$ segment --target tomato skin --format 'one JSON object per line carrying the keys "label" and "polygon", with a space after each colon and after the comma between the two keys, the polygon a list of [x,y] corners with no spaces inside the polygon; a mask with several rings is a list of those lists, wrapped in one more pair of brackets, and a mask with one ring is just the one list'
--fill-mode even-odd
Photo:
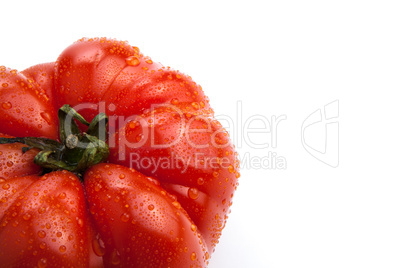
{"label": "tomato skin", "polygon": [[[45,93],[49,100],[53,100],[54,98],[53,93],[54,95],[54,62],[50,62],[48,63],[38,64],[30,67],[20,72],[24,75],[24,76],[33,81],[37,86],[45,91]],[[60,107],[54,107],[56,110]]]}
{"label": "tomato skin", "polygon": [[160,186],[156,180],[149,178],[134,170],[120,165],[106,164],[99,164],[89,169],[84,177],[85,185],[90,211],[94,218],[96,226],[100,233],[100,237],[105,245],[104,263],[105,267],[206,267],[206,262],[208,258],[208,253],[203,245],[203,241],[191,220],[175,198],[170,195]]}
{"label": "tomato skin", "polygon": [[3,179],[0,183],[1,187],[0,196],[0,219],[2,219],[8,209],[14,202],[18,198],[18,194],[10,194],[14,192],[18,193],[22,192],[34,182],[39,178],[39,176],[31,175],[32,176],[16,177],[7,180]]}
{"label": "tomato skin", "polygon": [[[109,116],[122,116],[127,117],[138,114],[159,104],[169,104],[173,102],[190,104],[194,102],[202,103],[204,109],[210,109],[208,99],[204,94],[200,86],[195,83],[190,77],[155,62],[141,53],[138,48],[131,46],[126,42],[104,38],[84,38],[76,42],[64,50],[58,58],[55,64],[55,89],[57,98],[56,103],[60,106],[67,103],[73,106],[79,105],[79,111],[88,121],[99,113],[99,102],[105,106],[105,113]],[[109,122],[114,125],[113,121]]]}
{"label": "tomato skin", "polygon": [[[90,219],[86,207],[85,195],[81,183],[75,175],[66,171],[55,171],[41,177],[35,176],[12,178],[2,182],[1,186],[3,198],[14,198],[6,207],[1,210],[4,214],[0,221],[0,242],[1,246],[0,261],[3,267],[31,267],[35,265],[42,267],[60,267],[64,266],[71,267],[94,267],[100,267],[102,262],[101,258],[95,255],[92,248],[92,242],[94,235]],[[21,182],[27,180],[31,182],[20,186]],[[14,192],[16,188],[20,191]]]}
{"label": "tomato skin", "polygon": [[237,186],[238,172],[238,165],[234,148],[222,126],[216,121],[207,116],[197,114],[197,109],[181,115],[175,110],[170,107],[162,107],[149,113],[142,114],[135,120],[129,122],[109,138],[110,150],[109,162],[131,167],[147,175],[157,178],[163,188],[177,196],[178,200],[194,222],[206,241],[208,249],[212,252],[216,245],[226,222],[234,192]]}
{"label": "tomato skin", "polygon": [[[4,180],[11,177],[21,177],[27,175],[39,175],[42,170],[41,167],[33,163],[34,158],[39,151],[36,149],[32,149],[24,153],[23,154],[22,149],[23,145],[19,143],[15,143],[11,144],[0,144],[0,181]],[[13,136],[5,135],[0,133],[0,137],[10,138]]]}
{"label": "tomato skin", "polygon": [[[55,64],[55,82],[57,99],[56,102],[59,106],[69,103],[72,107],[80,104],[97,104],[102,101],[103,96],[121,71],[127,65],[126,58],[138,55],[138,52],[126,42],[103,38],[99,39],[91,39],[82,39],[76,42],[64,50],[58,58]],[[87,105],[83,109],[79,109],[80,114],[89,119],[93,118],[98,112],[96,108],[92,108]]]}
{"label": "tomato skin", "polygon": [[[40,176],[42,169],[31,162],[38,151],[33,148],[22,155],[20,143],[0,145],[0,262],[2,267],[62,267],[207,267],[209,257],[213,253],[227,219],[239,176],[239,164],[236,153],[227,133],[213,117],[214,113],[201,87],[188,76],[153,61],[127,42],[104,38],[84,38],[65,49],[54,63],[35,65],[21,72],[0,66],[0,133],[0,137],[43,137],[58,139],[57,108],[68,103],[90,122],[100,111],[109,115],[109,142],[110,154],[107,163],[96,165],[87,170],[82,179],[67,171],[56,171]],[[151,161],[150,165],[131,159],[133,155],[139,159]],[[83,124],[79,125],[84,132],[87,128]]]}
{"label": "tomato skin", "polygon": [[57,115],[53,107],[52,101],[48,97],[43,89],[36,85],[32,80],[27,78],[22,74],[12,69],[0,65],[0,132],[19,137],[29,136],[40,137],[45,137],[53,139],[58,139],[58,124]]}

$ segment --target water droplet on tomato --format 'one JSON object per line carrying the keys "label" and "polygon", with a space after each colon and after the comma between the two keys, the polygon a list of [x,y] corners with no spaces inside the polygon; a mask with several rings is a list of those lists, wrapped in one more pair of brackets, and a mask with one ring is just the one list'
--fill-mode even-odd
{"label": "water droplet on tomato", "polygon": [[173,98],[171,101],[172,106],[173,105],[177,105],[179,102],[177,98]]}
{"label": "water droplet on tomato", "polygon": [[233,165],[229,165],[228,169],[230,173],[233,173],[234,172],[234,168]]}
{"label": "water droplet on tomato", "polygon": [[10,188],[10,185],[7,183],[3,185],[2,188],[2,189],[7,190]]}
{"label": "water droplet on tomato", "polygon": [[38,237],[42,238],[46,237],[46,232],[42,230],[41,230],[37,232]]}
{"label": "water droplet on tomato", "polygon": [[136,54],[138,54],[140,51],[138,47],[134,46],[132,46],[132,47]]}
{"label": "water droplet on tomato", "polygon": [[3,103],[2,104],[2,108],[6,110],[7,110],[12,108],[12,104],[9,102],[5,102]]}
{"label": "water droplet on tomato", "polygon": [[199,192],[197,188],[189,188],[188,191],[188,197],[193,200],[197,199],[199,195]]}
{"label": "water droplet on tomato", "polygon": [[214,177],[218,177],[219,175],[219,173],[215,171],[214,170],[213,175]]}
{"label": "water droplet on tomato", "polygon": [[[38,267],[41,268],[46,268],[47,266],[47,259],[45,258],[41,258],[38,262]],[[35,253],[34,255],[36,255]]]}
{"label": "water droplet on tomato", "polygon": [[119,251],[118,253],[117,249],[114,249],[113,253],[112,251],[111,259],[111,263],[114,265],[119,265],[121,261]]}
{"label": "water droplet on tomato", "polygon": [[20,232],[20,236],[22,237],[26,237],[27,232],[23,230]]}
{"label": "water droplet on tomato", "polygon": [[134,129],[139,126],[139,125],[138,121],[130,121],[128,125],[130,129]]}
{"label": "water droplet on tomato", "polygon": [[100,189],[103,187],[98,183],[94,186],[94,190],[97,192],[101,190]]}
{"label": "water droplet on tomato", "polygon": [[143,134],[138,134],[135,139],[136,139],[137,143],[138,142],[143,138]]}
{"label": "water droplet on tomato", "polygon": [[130,218],[130,217],[127,213],[123,213],[120,218],[122,222],[128,222]]}
{"label": "water droplet on tomato", "polygon": [[93,239],[92,244],[93,249],[95,254],[100,257],[104,255],[105,254],[105,250],[104,245],[102,240],[98,239]]}
{"label": "water droplet on tomato", "polygon": [[62,253],[64,253],[66,250],[66,246],[63,245],[59,247],[59,251]]}
{"label": "water droplet on tomato", "polygon": [[45,242],[41,242],[39,246],[41,249],[46,249],[47,248],[47,244]]}
{"label": "water droplet on tomato", "polygon": [[175,208],[180,209],[180,203],[177,201],[173,201],[172,203],[174,207],[177,207]]}
{"label": "water droplet on tomato", "polygon": [[148,207],[149,210],[151,211],[155,208],[154,205],[150,204]]}
{"label": "water droplet on tomato", "polygon": [[198,186],[199,185],[203,185],[204,183],[204,179],[200,177],[200,178],[197,179]]}
{"label": "water droplet on tomato", "polygon": [[197,102],[193,102],[192,105],[196,110],[199,110],[200,108],[199,104]]}
{"label": "water droplet on tomato", "polygon": [[126,63],[131,66],[138,66],[140,63],[140,61],[138,57],[134,56],[130,56],[126,58]]}
{"label": "water droplet on tomato", "polygon": [[153,62],[150,58],[146,58],[145,62],[149,64],[152,64]]}
{"label": "water droplet on tomato", "polygon": [[25,220],[28,220],[32,217],[31,214],[27,213],[26,212],[23,216],[24,221]]}
{"label": "water droplet on tomato", "polygon": [[45,112],[41,112],[40,115],[50,126],[51,123],[51,117],[49,113]]}
{"label": "water droplet on tomato", "polygon": [[6,83],[4,83],[3,82],[2,87],[8,87],[8,84]]}
{"label": "water droplet on tomato", "polygon": [[45,207],[41,207],[38,209],[38,213],[41,214],[45,213],[46,212],[46,208]]}
{"label": "water droplet on tomato", "polygon": [[159,187],[160,183],[158,180],[151,177],[146,177],[146,179],[155,185],[158,185]]}
{"label": "water droplet on tomato", "polygon": [[196,231],[196,225],[192,224],[191,227],[191,229],[193,232]]}
{"label": "water droplet on tomato", "polygon": [[193,252],[190,257],[192,261],[196,260],[196,256],[197,257],[195,252]]}

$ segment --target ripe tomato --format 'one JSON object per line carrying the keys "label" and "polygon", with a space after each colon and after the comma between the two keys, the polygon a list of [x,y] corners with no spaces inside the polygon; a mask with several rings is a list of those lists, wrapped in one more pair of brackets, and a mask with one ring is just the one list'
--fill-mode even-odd
{"label": "ripe tomato", "polygon": [[[54,88],[54,64],[55,63],[51,62],[49,63],[45,63],[32,66],[25,70],[21,72],[24,76],[31,80],[36,84],[37,84],[38,88],[43,89],[45,92],[47,97],[51,100],[53,100]],[[55,107],[56,109],[60,107]]]}
{"label": "ripe tomato", "polygon": [[53,104],[53,100],[49,98],[44,89],[16,70],[0,66],[0,98],[1,102],[0,117],[0,132],[15,136],[33,136],[38,137],[43,136],[54,139],[57,138],[57,117]]}
{"label": "ripe tomato", "polygon": [[[0,144],[0,261],[4,267],[29,266],[52,267],[205,267],[216,246],[227,219],[239,176],[236,153],[227,133],[218,122],[201,87],[188,76],[157,63],[126,42],[104,38],[80,39],[63,51],[55,62],[33,66],[21,72],[0,66],[0,130],[8,140],[3,139],[1,143],[14,142],[14,144]],[[69,117],[70,113],[56,110],[66,104],[71,105],[81,116],[75,116],[78,127]],[[102,112],[109,118],[108,128],[104,129],[106,120],[87,123]],[[97,161],[93,161],[103,149],[108,147],[108,151]],[[68,170],[50,171],[61,167]],[[66,132],[69,126],[72,130],[71,135]],[[48,139],[58,140],[51,143]]]}

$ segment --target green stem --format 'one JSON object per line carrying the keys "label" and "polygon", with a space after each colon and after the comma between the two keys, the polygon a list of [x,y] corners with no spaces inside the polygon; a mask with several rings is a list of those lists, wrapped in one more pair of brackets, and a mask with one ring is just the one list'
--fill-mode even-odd
{"label": "green stem", "polygon": [[[65,105],[58,110],[59,124],[60,142],[46,138],[28,137],[4,138],[0,138],[0,144],[15,143],[22,143],[28,146],[22,148],[23,153],[32,148],[36,148],[40,150],[34,159],[34,163],[39,165],[48,170],[58,170],[62,169],[70,171],[80,175],[89,167],[106,160],[109,154],[109,148],[106,142],[107,134],[107,127],[108,117],[102,112],[94,118],[90,124],[84,118],[68,105]],[[75,119],[88,127],[87,132],[81,132],[76,124]]]}

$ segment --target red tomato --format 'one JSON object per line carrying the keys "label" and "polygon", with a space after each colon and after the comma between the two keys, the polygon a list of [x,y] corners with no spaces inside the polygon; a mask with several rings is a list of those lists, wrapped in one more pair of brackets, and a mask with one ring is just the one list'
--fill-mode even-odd
{"label": "red tomato", "polygon": [[65,171],[55,171],[41,177],[35,176],[18,177],[2,182],[2,193],[6,199],[11,198],[1,205],[5,215],[1,218],[1,227],[0,238],[1,244],[0,259],[3,267],[29,267],[33,266],[44,267],[79,267],[101,266],[102,260],[93,252],[92,241],[94,237],[94,231],[88,211],[84,191],[79,179],[72,173]]}
{"label": "red tomato", "polygon": [[[12,140],[26,143],[0,144],[0,263],[5,267],[37,266],[43,267],[206,267],[226,223],[239,177],[237,156],[228,134],[213,117],[213,112],[203,91],[190,77],[155,62],[141,54],[139,49],[121,41],[103,38],[80,39],[63,51],[56,62],[33,66],[20,73],[0,66],[0,132],[23,138]],[[108,137],[109,156],[106,163],[95,164],[87,170],[68,169],[74,171],[50,171],[48,165],[44,170],[32,162],[44,165],[41,159],[62,162],[62,166],[80,165],[79,156],[88,157],[91,147],[98,143],[86,143],[88,151],[75,150],[76,143],[60,129],[60,143],[52,149],[43,145],[44,139],[32,146],[25,137],[39,137],[58,139],[57,109],[68,103],[89,122],[102,111],[109,117]],[[82,141],[94,136],[102,140],[82,118],[79,128],[88,134],[72,133]],[[42,152],[32,148],[23,154],[21,148],[38,146]],[[66,126],[59,112],[60,124]]]}
{"label": "red tomato", "polygon": [[93,216],[97,229],[100,233],[100,237],[108,237],[101,243],[105,243],[104,259],[106,263],[111,263],[117,265],[124,263],[124,267],[130,266],[135,267],[199,267],[207,261],[208,257],[203,239],[190,218],[175,197],[167,193],[165,189],[160,186],[158,181],[152,178],[148,178],[139,172],[120,165],[108,164],[100,164],[89,169],[84,178],[89,210]]}
{"label": "red tomato", "polygon": [[[41,171],[41,167],[33,163],[34,158],[38,152],[38,149],[32,149],[24,153],[22,152],[22,148],[24,145],[17,143],[12,144],[0,144],[0,182],[5,180],[5,178],[14,177],[18,177],[28,175],[39,175]],[[0,133],[0,137],[12,138],[11,136],[5,135]]]}
{"label": "red tomato", "polygon": [[[45,90],[46,96],[51,100],[53,100],[54,82],[54,64],[55,63],[52,62],[48,63],[40,64],[33,66],[32,66],[25,70],[21,72],[24,76],[33,81],[38,87],[39,88]],[[56,109],[60,107],[55,107]]]}
{"label": "red tomato", "polygon": [[[217,122],[206,116],[190,112],[191,118],[186,115],[178,116],[178,111],[163,107],[151,113],[144,113],[137,120],[131,121],[110,137],[109,144],[116,144],[110,147],[110,162],[132,167],[146,175],[156,177],[163,187],[178,198],[178,200],[188,213],[203,235],[209,249],[213,249],[217,243],[225,223],[231,201],[236,187],[239,174],[235,168],[237,164],[234,149],[229,140],[226,132],[222,132],[222,126]],[[184,125],[188,129],[177,134]]]}
{"label": "red tomato", "polygon": [[80,113],[89,120],[99,113],[99,104],[103,103],[107,116],[123,116],[127,117],[138,114],[159,104],[190,105],[196,102],[204,111],[213,112],[209,108],[209,103],[200,86],[193,82],[190,77],[154,62],[148,57],[143,56],[137,47],[131,46],[126,42],[103,38],[81,39],[63,51],[56,62],[55,67],[56,102],[58,108],[67,103],[72,106],[80,105]]}
{"label": "red tomato", "polygon": [[22,74],[13,69],[0,66],[0,98],[1,102],[0,113],[0,132],[15,136],[23,137],[24,136],[46,137],[56,139],[58,134],[57,127],[58,123],[55,110],[52,101],[47,95],[45,90],[26,77]]}

